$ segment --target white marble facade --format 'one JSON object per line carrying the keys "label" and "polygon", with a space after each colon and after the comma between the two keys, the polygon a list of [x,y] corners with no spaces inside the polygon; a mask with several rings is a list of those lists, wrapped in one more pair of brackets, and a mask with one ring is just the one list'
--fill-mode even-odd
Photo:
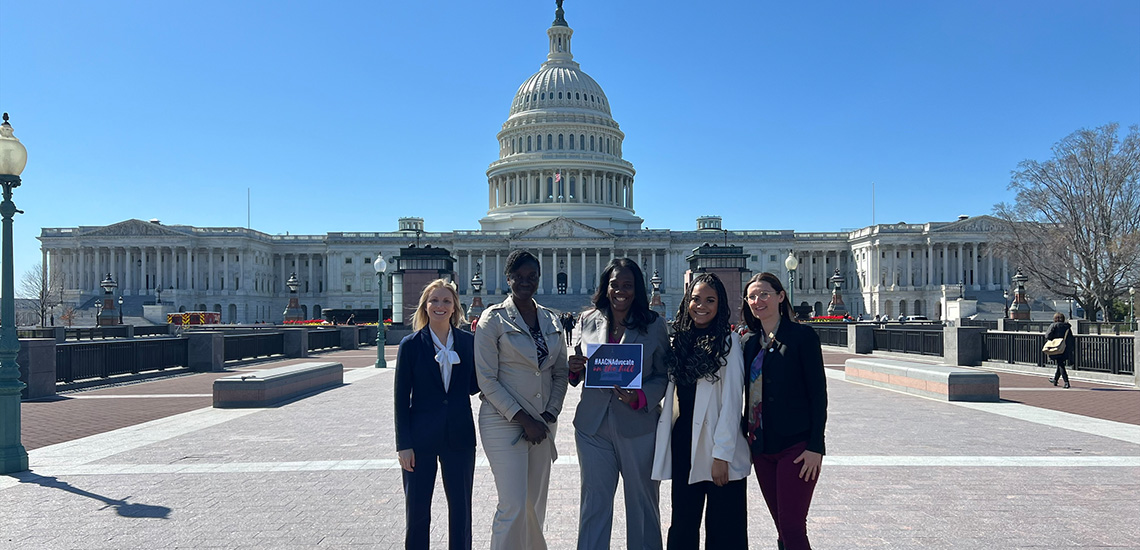
{"label": "white marble facade", "polygon": [[[62,275],[67,303],[89,308],[104,275],[111,273],[126,300],[154,301],[156,288],[163,288],[162,301],[175,309],[220,311],[224,322],[281,321],[289,294],[284,282],[294,271],[301,282],[299,301],[309,318],[328,308],[376,308],[378,283],[371,263],[378,252],[389,258],[411,242],[447,248],[456,259],[456,277],[467,303],[471,297],[470,279],[478,268],[485,283],[485,302],[492,303],[506,290],[502,264],[511,250],[523,247],[541,257],[543,278],[539,301],[554,308],[574,310],[587,306],[602,267],[615,256],[638,260],[648,280],[656,270],[663,280],[663,298],[671,314],[675,310],[692,250],[706,242],[743,246],[751,272],[772,271],[787,279],[783,261],[792,250],[800,260],[793,299],[823,313],[831,296],[828,279],[839,268],[848,310],[853,314],[923,315],[938,319],[940,301],[949,291],[956,298],[960,281],[971,298],[995,304],[1001,313],[1002,290],[1009,287],[1010,266],[992,253],[988,241],[996,225],[988,216],[922,224],[875,225],[850,232],[799,233],[789,230],[722,231],[716,216],[699,219],[697,231],[644,229],[634,210],[634,167],[622,157],[622,133],[601,87],[581,69],[571,53],[572,30],[559,19],[547,31],[549,50],[542,67],[519,87],[498,136],[500,155],[487,169],[488,211],[477,231],[423,232],[423,219],[401,219],[396,231],[280,236],[243,228],[208,228],[131,220],[107,226],[42,229],[40,238],[45,266]],[[391,283],[384,291],[385,308],[392,305]],[[566,279],[566,295],[559,294],[558,278]]]}

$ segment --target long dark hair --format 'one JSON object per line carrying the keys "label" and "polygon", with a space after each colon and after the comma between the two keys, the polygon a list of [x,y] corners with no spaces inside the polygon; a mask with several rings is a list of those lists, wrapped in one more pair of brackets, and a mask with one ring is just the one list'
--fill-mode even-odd
{"label": "long dark hair", "polygon": [[628,329],[633,329],[644,333],[649,325],[656,321],[658,314],[650,309],[643,273],[636,262],[628,258],[616,258],[609,263],[600,275],[598,286],[592,298],[593,307],[604,314],[611,325],[613,321],[608,293],[609,282],[615,272],[619,269],[624,269],[630,271],[634,280],[634,295],[632,304],[623,325]]}
{"label": "long dark hair", "polygon": [[[714,273],[698,273],[687,287],[672,326],[674,332],[670,344],[669,376],[676,384],[689,385],[695,384],[701,377],[715,383],[719,378],[718,372],[731,349],[729,334],[731,330],[730,315],[726,288]],[[717,295],[717,312],[707,331],[698,332],[688,311],[688,306],[692,299],[692,292],[697,285],[703,283],[713,288]]]}
{"label": "long dark hair", "polygon": [[783,294],[784,299],[779,302],[778,309],[782,322],[796,323],[785,290],[779,277],[769,272],[764,272],[752,276],[744,286],[743,297],[740,314],[742,319],[748,327],[750,332],[761,334],[765,331],[759,320],[753,315],[748,303],[748,289],[753,283],[766,282],[779,294]]}

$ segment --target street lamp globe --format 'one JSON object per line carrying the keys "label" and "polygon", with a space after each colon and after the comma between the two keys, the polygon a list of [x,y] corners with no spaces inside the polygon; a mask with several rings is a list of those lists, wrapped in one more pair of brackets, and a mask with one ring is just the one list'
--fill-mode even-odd
{"label": "street lamp globe", "polygon": [[654,270],[653,276],[650,280],[651,286],[654,293],[659,293],[663,282],[657,270]]}
{"label": "street lamp globe", "polygon": [[13,176],[18,183],[19,177],[26,165],[27,153],[25,146],[13,135],[13,129],[9,122],[9,113],[3,113],[3,122],[0,126],[0,176]]}
{"label": "street lamp globe", "polygon": [[388,266],[387,261],[383,258],[382,254],[378,254],[377,258],[374,260],[373,265],[374,269],[377,274],[382,274],[386,272]]}
{"label": "street lamp globe", "polygon": [[799,261],[790,250],[788,255],[784,262],[785,266],[788,271],[795,271],[798,267]]}

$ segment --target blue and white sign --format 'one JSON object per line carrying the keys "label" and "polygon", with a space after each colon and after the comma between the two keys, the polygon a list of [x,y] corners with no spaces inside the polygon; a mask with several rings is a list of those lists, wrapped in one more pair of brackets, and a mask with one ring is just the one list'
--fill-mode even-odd
{"label": "blue and white sign", "polygon": [[586,344],[586,354],[588,358],[585,370],[585,388],[611,388],[615,385],[625,389],[640,389],[642,380],[643,352],[643,346],[639,343],[630,343],[626,344]]}

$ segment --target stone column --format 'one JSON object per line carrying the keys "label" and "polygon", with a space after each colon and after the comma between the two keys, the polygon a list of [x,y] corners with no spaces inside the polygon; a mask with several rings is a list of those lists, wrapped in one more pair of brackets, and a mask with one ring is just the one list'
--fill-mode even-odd
{"label": "stone column", "polygon": [[946,282],[949,284],[954,284],[959,281],[966,282],[964,271],[965,267],[963,255],[964,251],[964,244],[960,242],[958,243],[957,258],[957,267],[956,280],[954,279]]}
{"label": "stone column", "polygon": [[189,289],[193,289],[194,287],[193,281],[192,248],[187,245],[186,252],[186,283],[183,288]]}
{"label": "stone column", "polygon": [[973,260],[973,276],[972,287],[976,290],[980,289],[979,265],[978,250],[979,243],[972,243],[973,255],[972,262]]}
{"label": "stone column", "polygon": [[941,283],[939,283],[943,285],[948,284],[952,284],[948,277],[949,263],[948,254],[949,256],[949,243],[943,243],[943,261]]}
{"label": "stone column", "polygon": [[581,285],[579,293],[585,295],[588,291],[586,273],[586,265],[587,261],[586,254],[586,249],[583,247],[581,250],[581,268]]}
{"label": "stone column", "polygon": [[596,266],[594,280],[596,281],[600,279],[601,268],[600,261],[601,255],[601,251],[600,247],[595,249],[595,262]]}
{"label": "stone column", "polygon": [[[314,268],[315,258],[311,253],[306,255],[308,266],[308,293],[312,295],[317,292],[318,285],[314,278]],[[381,304],[379,309],[383,309]],[[316,316],[310,316],[314,318]]]}

